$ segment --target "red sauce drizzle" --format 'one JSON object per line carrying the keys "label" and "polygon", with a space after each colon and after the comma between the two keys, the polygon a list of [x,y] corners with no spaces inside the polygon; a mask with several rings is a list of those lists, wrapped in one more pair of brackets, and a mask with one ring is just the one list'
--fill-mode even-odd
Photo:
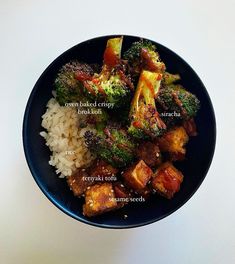
{"label": "red sauce drizzle", "polygon": [[120,70],[119,73],[119,75],[122,81],[126,83],[128,87],[132,90],[134,90],[134,86],[130,79],[128,78],[122,70]]}
{"label": "red sauce drizzle", "polygon": [[77,80],[82,81],[91,80],[92,76],[87,73],[79,71],[78,71],[76,72],[75,73],[75,77]]}
{"label": "red sauce drizzle", "polygon": [[164,177],[163,184],[165,188],[169,191],[175,192],[179,191],[180,187],[180,183],[179,179],[178,179],[170,174],[167,170],[164,170]]}
{"label": "red sauce drizzle", "polygon": [[137,128],[141,128],[141,123],[138,121],[134,121],[132,124],[133,126]]}
{"label": "red sauce drizzle", "polygon": [[155,93],[154,88],[151,82],[142,75],[141,78],[141,82],[145,82],[146,85],[151,92],[154,97]]}
{"label": "red sauce drizzle", "polygon": [[119,59],[111,47],[107,47],[105,50],[104,55],[104,63],[109,66],[112,67],[113,67],[118,64],[119,60]]}
{"label": "red sauce drizzle", "polygon": [[89,82],[88,84],[85,80],[83,83],[84,87],[88,90],[88,92],[94,95],[96,95],[95,91],[90,87]]}
{"label": "red sauce drizzle", "polygon": [[100,83],[99,79],[93,79],[92,81],[98,88],[98,90],[101,94],[106,95],[105,91],[104,90],[100,84]]}
{"label": "red sauce drizzle", "polygon": [[154,63],[149,53],[146,49],[143,48],[141,51],[141,57],[144,63],[148,69],[148,70],[153,71],[157,71],[158,69],[157,65]]}

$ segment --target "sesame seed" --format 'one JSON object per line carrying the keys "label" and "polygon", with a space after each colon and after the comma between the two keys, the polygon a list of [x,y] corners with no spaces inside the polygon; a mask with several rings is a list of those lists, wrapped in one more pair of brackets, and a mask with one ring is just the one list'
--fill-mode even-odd
{"label": "sesame seed", "polygon": [[125,214],[123,217],[124,217],[124,219],[128,218],[128,215]]}

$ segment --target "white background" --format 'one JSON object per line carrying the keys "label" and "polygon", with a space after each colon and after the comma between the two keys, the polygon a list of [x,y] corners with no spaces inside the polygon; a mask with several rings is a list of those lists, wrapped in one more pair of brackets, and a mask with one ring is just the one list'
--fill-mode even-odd
{"label": "white background", "polygon": [[[234,14],[235,2],[227,0],[217,2],[212,0],[156,1],[78,1],[60,1],[0,0],[0,61],[1,153],[0,166],[1,170],[0,197],[0,264],[75,263],[87,264],[92,263],[112,263],[116,264],[137,263],[157,263],[196,264],[235,263],[235,132],[234,109],[235,91],[234,56],[235,39],[234,34],[235,18]],[[74,220],[61,212],[42,194],[33,179],[26,164],[23,152],[21,134],[24,109],[31,90],[37,79],[50,62],[67,49],[84,40],[97,36],[114,33],[138,35],[152,39],[170,48],[184,58],[200,76],[208,90],[215,108],[217,123],[217,146],[213,162],[209,172],[201,187],[189,202],[172,215],[156,223],[141,228],[125,230],[108,230],[91,227]]]}

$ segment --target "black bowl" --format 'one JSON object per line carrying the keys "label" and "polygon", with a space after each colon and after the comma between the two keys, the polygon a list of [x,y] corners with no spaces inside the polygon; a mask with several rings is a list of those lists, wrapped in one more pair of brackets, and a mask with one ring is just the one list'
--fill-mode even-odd
{"label": "black bowl", "polygon": [[[200,185],[205,177],[210,166],[214,153],[216,137],[216,126],[214,113],[211,101],[207,92],[201,80],[189,65],[181,58],[176,54],[167,48],[153,41],[156,45],[161,58],[165,63],[169,72],[178,73],[182,76],[182,84],[198,97],[201,102],[201,108],[196,118],[196,122],[199,136],[191,138],[187,148],[187,160],[176,165],[184,173],[184,181],[179,192],[175,196],[171,201],[158,196],[154,196],[144,203],[132,204],[117,211],[108,213],[101,216],[89,219],[83,216],[82,211],[82,201],[74,196],[68,187],[64,179],[59,179],[55,173],[55,169],[48,164],[50,152],[43,139],[38,132],[42,131],[41,122],[41,116],[45,112],[47,102],[52,96],[53,82],[61,66],[73,59],[77,59],[89,63],[101,63],[104,49],[107,40],[113,36],[104,36],[85,41],[79,44],[66,51],[51,63],[39,78],[32,91],[26,107],[23,124],[23,139],[24,149],[28,165],[35,180],[42,191],[57,207],[70,216],[82,222],[100,227],[111,228],[125,228],[136,227],[152,223],[161,219],[171,214],[183,205],[193,195]],[[124,36],[123,49],[124,51],[135,41],[139,40],[139,37],[129,36]],[[129,216],[125,220],[123,217],[125,214]]]}

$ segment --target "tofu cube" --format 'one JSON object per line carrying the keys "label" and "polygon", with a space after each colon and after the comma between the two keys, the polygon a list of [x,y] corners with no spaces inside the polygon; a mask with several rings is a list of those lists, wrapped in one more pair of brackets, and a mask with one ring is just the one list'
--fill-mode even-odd
{"label": "tofu cube", "polygon": [[144,161],[148,166],[153,167],[158,166],[161,162],[161,153],[159,148],[157,144],[149,141],[143,141],[138,147],[136,153],[138,158]]}
{"label": "tofu cube", "polygon": [[104,213],[118,208],[117,201],[116,202],[114,191],[111,183],[100,183],[92,186],[86,190],[85,197],[85,203],[83,206],[83,214],[88,217],[99,215]]}
{"label": "tofu cube", "polygon": [[151,193],[151,189],[149,185],[146,186],[146,187],[142,189],[137,191],[138,195],[138,197],[142,197],[146,200],[150,197]]}
{"label": "tofu cube", "polygon": [[109,164],[102,160],[96,160],[93,165],[89,168],[89,173],[91,177],[99,178],[103,178],[105,181],[105,178],[110,178],[116,176],[117,172],[118,174],[118,169],[115,168]]}
{"label": "tofu cube", "polygon": [[67,182],[71,190],[73,191],[74,195],[79,197],[80,196],[86,191],[87,187],[93,184],[94,183],[88,180],[88,175],[86,169],[79,168],[81,169],[77,169],[77,171],[73,174],[72,175],[67,177]]}
{"label": "tofu cube", "polygon": [[176,127],[166,132],[160,139],[159,137],[158,143],[161,151],[164,152],[168,152],[171,159],[171,160],[175,161],[176,160],[183,160],[185,156],[186,151],[185,146],[186,143],[188,142],[189,138],[187,134],[185,129],[182,127]]}
{"label": "tofu cube", "polygon": [[192,118],[188,120],[186,120],[183,122],[183,126],[186,131],[186,132],[188,135],[189,136],[197,136],[197,129],[196,124],[193,118]]}
{"label": "tofu cube", "polygon": [[137,164],[133,165],[126,170],[123,174],[123,177],[125,182],[128,187],[132,188],[136,191],[143,189],[144,189],[148,182],[151,178],[153,174],[153,173],[150,167],[149,168],[143,160],[140,160]]}
{"label": "tofu cube", "polygon": [[173,164],[169,162],[165,162],[159,167],[153,177],[152,183],[152,187],[161,195],[169,199],[171,199],[174,195],[174,194],[180,190],[180,186],[183,180],[183,174],[173,166]]}
{"label": "tofu cube", "polygon": [[115,193],[115,197],[118,198],[130,198],[131,196],[131,194],[127,188],[120,182],[117,182],[113,184],[114,191]]}
{"label": "tofu cube", "polygon": [[122,182],[115,182],[117,183],[113,183],[113,185],[115,196],[117,200],[119,208],[120,208],[127,204],[128,203],[131,196],[131,194],[129,190],[124,186]]}

